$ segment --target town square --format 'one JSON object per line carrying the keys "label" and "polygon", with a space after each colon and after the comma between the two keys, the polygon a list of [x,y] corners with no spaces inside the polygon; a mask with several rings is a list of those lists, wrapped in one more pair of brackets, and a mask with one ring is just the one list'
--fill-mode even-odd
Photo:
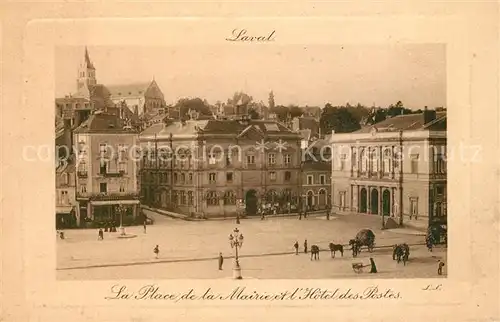
{"label": "town square", "polygon": [[[120,78],[112,78],[113,67],[105,64],[110,49],[77,47],[61,50],[60,87],[67,91],[55,99],[56,191],[55,233],[57,252],[57,277],[61,279],[180,279],[185,278],[218,279],[222,278],[247,279],[397,278],[442,277],[447,275],[447,153],[445,96],[414,95],[414,85],[400,89],[406,94],[394,95],[392,88],[378,82],[364,84],[369,88],[384,88],[383,94],[359,93],[362,99],[351,96],[342,103],[325,92],[321,98],[296,96],[278,82],[270,82],[267,90],[259,89],[255,98],[250,94],[253,87],[248,84],[235,91],[228,86],[222,94],[230,97],[209,100],[194,88],[176,94],[163,74],[136,82],[117,84]],[[415,73],[426,73],[426,69],[402,58],[420,52],[403,46],[399,51],[375,47],[369,49],[387,56],[402,55],[400,66],[395,59],[391,68],[413,68]],[[442,47],[429,47],[435,69],[442,66]],[[259,55],[280,63],[280,53],[263,50]],[[320,73],[325,66],[311,63],[302,73]],[[295,48],[297,65],[308,55],[302,48]],[[373,76],[370,65],[356,66],[369,79]],[[246,53],[233,49],[224,56],[229,60]],[[343,50],[360,50],[331,48],[329,53],[344,58]],[[76,79],[65,72],[72,68],[78,69]],[[435,83],[440,91],[445,84],[436,78]],[[101,74],[112,84],[99,83]],[[377,97],[384,103],[365,103]],[[423,82],[420,86],[425,93],[429,85]],[[144,68],[152,68],[152,62],[144,62]],[[118,54],[128,57],[126,49]],[[194,65],[200,57],[191,57]],[[401,86],[399,80],[390,86]]]}

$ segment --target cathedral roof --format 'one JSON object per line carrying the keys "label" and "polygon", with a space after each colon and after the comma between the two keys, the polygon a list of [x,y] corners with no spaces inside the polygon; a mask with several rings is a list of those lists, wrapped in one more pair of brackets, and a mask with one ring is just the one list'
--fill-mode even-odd
{"label": "cathedral roof", "polygon": [[108,88],[111,94],[114,98],[122,97],[139,96],[144,96],[147,90],[151,84],[151,82],[147,82],[149,83],[138,83],[113,85],[109,85]]}

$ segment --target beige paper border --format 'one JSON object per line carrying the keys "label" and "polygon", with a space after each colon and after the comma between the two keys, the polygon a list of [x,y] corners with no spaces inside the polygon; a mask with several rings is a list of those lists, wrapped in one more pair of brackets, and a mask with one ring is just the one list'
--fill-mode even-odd
{"label": "beige paper border", "polygon": [[[3,186],[2,299],[7,298],[4,312],[39,318],[43,321],[76,320],[118,321],[167,319],[179,315],[195,320],[222,317],[221,310],[234,317],[243,315],[252,320],[262,315],[269,319],[296,319],[337,317],[343,320],[391,317],[405,320],[439,318],[446,320],[479,320],[497,315],[494,306],[498,298],[498,245],[498,235],[491,228],[498,225],[498,178],[494,161],[498,159],[498,60],[497,7],[486,4],[422,7],[415,5],[383,6],[379,4],[350,10],[356,15],[328,17],[328,12],[290,5],[289,12],[323,15],[314,17],[262,18],[263,14],[244,4],[239,7],[254,13],[252,18],[105,19],[32,21],[26,25],[18,23],[17,30],[10,26],[3,31],[13,42],[3,47],[3,131],[2,182]],[[400,301],[328,302],[290,302],[279,305],[260,302],[252,303],[222,303],[108,302],[103,300],[113,282],[59,282],[55,280],[55,244],[53,223],[54,203],[54,175],[53,162],[22,162],[22,145],[49,145],[53,142],[54,62],[54,48],[60,45],[140,45],[145,46],[228,45],[224,40],[236,24],[258,31],[277,30],[276,45],[296,44],[435,43],[447,43],[447,104],[449,113],[448,146],[457,148],[461,145],[482,145],[482,163],[448,163],[449,222],[448,279],[437,281],[443,285],[443,291],[434,293],[422,292],[421,288],[437,280],[279,280],[225,281],[187,280],[157,281],[162,288],[170,290],[203,289],[209,286],[221,290],[229,290],[238,284],[268,292],[297,287],[337,287],[359,289],[376,284],[380,287],[397,289],[404,296]],[[152,10],[131,3],[129,13],[121,7],[115,11],[115,16],[137,16]],[[131,281],[126,281],[127,287],[136,288],[151,281]],[[350,13],[346,4],[331,5],[344,14]],[[99,10],[88,4],[87,15],[99,15]],[[9,15],[2,21],[15,21],[15,17]],[[394,15],[376,15],[383,10]],[[200,4],[198,10],[209,10]]]}

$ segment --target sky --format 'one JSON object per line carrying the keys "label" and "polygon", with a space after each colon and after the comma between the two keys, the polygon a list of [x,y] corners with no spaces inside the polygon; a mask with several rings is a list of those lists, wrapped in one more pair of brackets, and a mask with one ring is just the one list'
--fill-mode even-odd
{"label": "sky", "polygon": [[[407,108],[418,109],[427,106],[431,107],[446,106],[446,50],[444,45],[436,44],[396,45],[310,45],[229,44],[216,46],[148,47],[132,46],[88,47],[90,58],[96,69],[97,82],[106,85],[124,84],[150,81],[154,78],[164,94],[168,105],[184,97],[200,97],[213,104],[219,100],[224,102],[237,91],[242,91],[253,97],[255,102],[262,101],[267,104],[270,90],[274,92],[276,105],[323,106],[327,103],[334,105],[355,104],[372,105],[385,107],[400,100]],[[78,67],[84,56],[84,47],[73,47],[65,46],[56,49],[56,98],[75,92]]]}

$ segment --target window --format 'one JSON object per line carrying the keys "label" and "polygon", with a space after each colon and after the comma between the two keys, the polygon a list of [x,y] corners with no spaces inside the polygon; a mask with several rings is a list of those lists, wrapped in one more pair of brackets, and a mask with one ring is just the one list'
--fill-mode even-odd
{"label": "window", "polygon": [[446,165],[444,156],[440,153],[438,153],[435,155],[434,166],[434,173],[437,174],[442,174],[446,173]]}
{"label": "window", "polygon": [[235,205],[236,203],[236,197],[233,191],[227,191],[224,196],[224,205]]}
{"label": "window", "polygon": [[387,174],[391,172],[391,150],[389,149],[385,149],[384,151],[383,166],[383,170],[384,174]]}
{"label": "window", "polygon": [[120,184],[119,192],[120,191],[121,192],[125,192],[125,184],[121,183],[123,184]]}
{"label": "window", "polygon": [[194,174],[190,173],[188,175],[188,183],[191,184],[193,183],[193,175]]}
{"label": "window", "polygon": [[290,165],[291,163],[291,155],[289,154],[285,154],[284,157],[284,164],[286,165]]}
{"label": "window", "polygon": [[313,185],[313,175],[308,175],[307,178],[307,184],[309,185]]}
{"label": "window", "polygon": [[321,185],[325,185],[326,183],[326,176],[324,175],[320,175],[320,183]]}
{"label": "window", "polygon": [[81,174],[86,174],[87,172],[87,166],[85,162],[86,161],[81,160],[78,165],[78,172]]}
{"label": "window", "polygon": [[269,173],[270,182],[271,181],[276,181],[277,177],[277,176],[276,172],[272,171]]}
{"label": "window", "polygon": [[68,192],[66,191],[61,191],[61,203],[64,204],[69,204],[68,196]]}
{"label": "window", "polygon": [[370,151],[371,169],[371,173],[376,173],[379,171],[379,167],[378,152],[376,151],[379,151],[375,149]]}
{"label": "window", "polygon": [[270,165],[274,165],[276,162],[276,155],[274,153],[270,153],[268,156],[268,162]]}
{"label": "window", "polygon": [[209,173],[209,183],[216,183],[216,173]]}
{"label": "window", "polygon": [[410,158],[411,160],[411,172],[412,174],[416,174],[418,173],[418,169],[419,155],[417,154],[413,155],[412,154]]}
{"label": "window", "polygon": [[186,196],[185,191],[180,191],[180,203],[181,205],[185,205],[187,204],[187,200]]}
{"label": "window", "polygon": [[435,188],[435,192],[437,196],[442,196],[444,193],[444,187],[442,186],[436,186]]}
{"label": "window", "polygon": [[214,153],[210,153],[212,154],[209,154],[208,159],[210,165],[212,165],[216,164],[216,155]]}
{"label": "window", "polygon": [[368,166],[368,158],[367,158],[365,149],[361,149],[360,154],[360,159],[359,157],[361,164],[361,172],[366,174]]}
{"label": "window", "polygon": [[103,143],[99,144],[99,149],[101,156],[105,154],[107,151],[107,145],[106,143]]}
{"label": "window", "polygon": [[106,174],[108,169],[108,161],[102,160],[101,159],[100,166],[100,174]]}
{"label": "window", "polygon": [[184,173],[183,172],[180,176],[180,183],[183,184],[185,183],[186,179],[186,177]]}
{"label": "window", "polygon": [[207,194],[207,205],[211,206],[215,206],[219,205],[218,196],[217,197],[217,192],[213,191],[212,191]]}
{"label": "window", "polygon": [[174,173],[174,178],[173,176],[174,180],[174,183],[177,183],[178,181],[178,174],[176,173]]}
{"label": "window", "polygon": [[124,162],[119,162],[118,167],[119,172],[125,173],[126,171],[126,163]]}
{"label": "window", "polygon": [[357,156],[357,152],[354,148],[352,151],[352,166],[353,170],[356,170],[358,168],[357,163],[358,163]]}
{"label": "window", "polygon": [[247,164],[251,165],[255,164],[255,156],[253,155],[247,155]]}
{"label": "window", "polygon": [[86,193],[87,192],[86,185],[80,185],[80,192],[82,193]]}
{"label": "window", "polygon": [[178,197],[178,191],[174,191],[176,190],[172,191],[172,202],[174,205],[178,205],[179,200]]}
{"label": "window", "polygon": [[100,183],[100,193],[107,193],[107,183]]}
{"label": "window", "polygon": [[340,169],[342,172],[345,168],[345,165],[346,155],[344,154],[343,153],[340,157]]}
{"label": "window", "polygon": [[229,153],[225,153],[226,162],[226,166],[227,164],[228,166],[232,164],[232,156],[230,152]]}
{"label": "window", "polygon": [[443,204],[441,202],[437,202],[436,204],[435,202],[435,215],[436,217],[440,217],[443,216]]}
{"label": "window", "polygon": [[417,219],[418,213],[418,198],[412,197],[410,197],[410,219],[414,218]]}
{"label": "window", "polygon": [[188,191],[188,205],[193,205],[194,203],[194,198],[193,193],[192,191]]}
{"label": "window", "polygon": [[394,154],[393,161],[393,165],[394,169],[399,169],[402,160],[401,157],[402,156],[401,152],[395,152]]}
{"label": "window", "polygon": [[285,171],[284,178],[285,181],[290,181],[291,179],[291,172],[289,171]]}
{"label": "window", "polygon": [[230,183],[233,181],[233,173],[231,172],[227,173],[226,174],[226,180],[229,184]]}

